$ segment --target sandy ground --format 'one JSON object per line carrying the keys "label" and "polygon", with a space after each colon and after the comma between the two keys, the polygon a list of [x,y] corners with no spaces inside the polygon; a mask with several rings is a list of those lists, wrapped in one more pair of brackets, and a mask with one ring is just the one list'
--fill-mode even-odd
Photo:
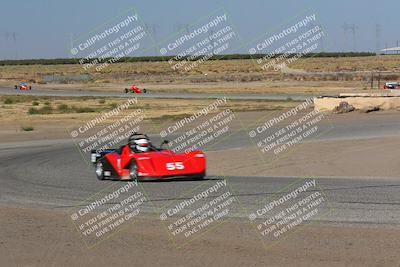
{"label": "sandy ground", "polygon": [[292,235],[271,247],[265,247],[258,238],[257,234],[248,223],[231,220],[194,241],[189,245],[179,249],[169,240],[166,232],[157,219],[146,217],[130,225],[115,235],[107,239],[90,249],[85,246],[73,226],[66,212],[6,207],[1,206],[0,257],[2,266],[123,266],[131,265],[138,266],[399,266],[400,258],[398,251],[400,243],[400,228],[384,229],[371,227],[311,226],[305,226]]}
{"label": "sandy ground", "polygon": [[[271,70],[266,71],[261,68],[254,59],[240,60],[210,60],[205,62],[189,72],[174,71],[167,62],[145,62],[117,63],[113,64],[102,72],[84,71],[80,64],[15,66],[0,66],[0,85],[11,86],[22,81],[33,83],[33,87],[39,87],[53,89],[88,90],[120,92],[129,85],[134,84],[148,89],[154,92],[171,92],[244,93],[296,93],[319,94],[334,94],[340,92],[364,91],[370,88],[370,78],[372,72],[380,72],[382,76],[381,86],[386,79],[397,81],[399,65],[399,59],[397,55],[387,56],[323,58],[302,58],[289,65],[287,69],[278,72]],[[44,75],[78,75],[88,73],[92,80],[78,84],[54,83],[44,84]],[[390,75],[387,79],[384,75]]]}
{"label": "sandy ground", "polygon": [[[250,176],[271,177],[292,177],[294,173],[300,177],[317,177],[321,178],[328,177],[375,177],[398,178],[398,163],[391,159],[400,157],[400,152],[392,150],[393,144],[399,143],[400,137],[388,137],[386,138],[372,138],[357,140],[348,140],[329,142],[303,144],[296,148],[287,152],[279,158],[263,157],[258,152],[253,149],[241,149],[239,154],[236,150],[231,151],[230,160],[226,162],[226,152],[221,151],[208,153],[209,162],[209,168],[223,173],[228,176],[234,176],[238,173],[245,173]],[[245,161],[242,159],[261,159],[253,162]]]}
{"label": "sandy ground", "polygon": [[316,98],[314,101],[315,105],[315,109],[319,111],[331,111],[340,105],[341,102],[346,102],[357,110],[366,110],[376,108],[380,110],[400,110],[400,96],[392,97],[394,96],[386,97],[378,97],[357,97],[335,98]]}
{"label": "sandy ground", "polygon": [[[282,239],[273,247],[265,247],[253,227],[246,221],[233,218],[180,249],[170,240],[159,219],[146,214],[114,236],[89,249],[85,245],[66,211],[53,209],[47,210],[42,209],[0,206],[0,266],[124,266],[128,265],[143,266],[326,266],[400,266],[400,255],[398,251],[400,243],[400,228],[396,226],[316,224],[305,226],[286,239]],[[211,169],[223,169],[226,175],[235,175],[238,168],[250,175],[271,176],[307,175],[322,176],[372,176],[398,177],[398,165],[396,160],[400,155],[392,146],[400,141],[398,137],[381,137],[355,140],[340,140],[308,143],[285,155],[265,168],[265,164],[257,164],[246,166],[240,165],[244,158],[254,158],[254,151],[244,149],[228,162],[224,158],[225,152],[210,152]],[[340,122],[340,125],[363,124],[372,120],[384,122],[398,118],[397,112],[367,114],[358,113],[341,115],[333,115],[329,118],[333,125]],[[55,138],[66,138],[65,125],[60,124],[56,127],[48,126],[56,130],[51,134],[47,131],[34,132],[2,133],[2,140],[13,141]],[[242,114],[242,119],[251,118],[254,114],[248,112]]]}

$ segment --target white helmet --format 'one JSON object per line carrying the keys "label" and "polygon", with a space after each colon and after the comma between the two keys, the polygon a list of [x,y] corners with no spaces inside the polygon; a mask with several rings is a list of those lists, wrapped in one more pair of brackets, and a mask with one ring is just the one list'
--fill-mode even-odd
{"label": "white helmet", "polygon": [[142,138],[143,139],[138,139],[134,140],[134,142],[136,145],[136,149],[141,152],[148,152],[150,148],[150,143],[148,139]]}

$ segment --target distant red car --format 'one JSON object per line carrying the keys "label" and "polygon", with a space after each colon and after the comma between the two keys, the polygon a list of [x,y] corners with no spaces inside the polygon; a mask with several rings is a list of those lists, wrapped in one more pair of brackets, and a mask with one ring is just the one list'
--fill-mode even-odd
{"label": "distant red car", "polygon": [[122,146],[118,149],[111,149],[103,151],[91,150],[91,161],[95,166],[95,172],[98,179],[102,180],[106,178],[117,180],[130,180],[161,179],[181,177],[189,177],[195,179],[204,179],[206,171],[206,161],[205,154],[200,151],[193,151],[186,153],[177,153],[162,148],[162,145],[168,143],[168,140],[163,141],[160,148],[158,148],[152,145],[147,135],[135,133],[128,138],[128,143]]}
{"label": "distant red car", "polygon": [[136,86],[137,85],[133,85],[128,89],[129,88],[125,88],[125,93],[129,93],[129,92],[138,94],[142,93],[146,93],[148,91],[145,89],[141,89]]}
{"label": "distant red car", "polygon": [[29,85],[25,83],[21,83],[20,85],[15,85],[15,89],[18,90],[18,89],[22,91],[24,91],[31,90],[32,88],[31,86],[27,86]]}

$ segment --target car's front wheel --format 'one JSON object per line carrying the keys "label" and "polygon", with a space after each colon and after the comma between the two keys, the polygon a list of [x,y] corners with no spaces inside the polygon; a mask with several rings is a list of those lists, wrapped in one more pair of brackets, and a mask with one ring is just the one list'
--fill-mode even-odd
{"label": "car's front wheel", "polygon": [[102,180],[104,180],[104,165],[102,160],[98,160],[96,164],[95,172],[96,174],[97,179]]}
{"label": "car's front wheel", "polygon": [[130,179],[134,181],[138,181],[138,167],[135,161],[133,159],[130,163],[129,172]]}

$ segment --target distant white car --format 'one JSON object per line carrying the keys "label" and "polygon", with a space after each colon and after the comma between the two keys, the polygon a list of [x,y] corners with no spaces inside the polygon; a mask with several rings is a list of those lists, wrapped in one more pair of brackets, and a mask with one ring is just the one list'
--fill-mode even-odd
{"label": "distant white car", "polygon": [[386,84],[385,82],[384,89],[400,89],[400,83],[398,82],[387,82]]}

